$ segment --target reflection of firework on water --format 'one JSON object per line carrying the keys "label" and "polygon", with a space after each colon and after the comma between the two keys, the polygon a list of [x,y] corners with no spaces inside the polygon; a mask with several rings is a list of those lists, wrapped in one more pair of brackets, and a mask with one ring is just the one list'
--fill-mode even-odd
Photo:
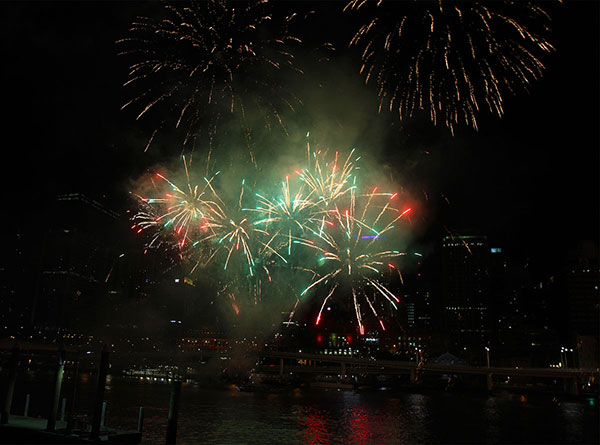
{"label": "reflection of firework on water", "polygon": [[[385,326],[374,304],[378,296],[384,297],[395,309],[399,300],[382,282],[384,270],[399,270],[391,261],[404,254],[399,251],[389,249],[389,242],[384,245],[382,240],[394,226],[410,209],[400,210],[394,207],[392,201],[398,194],[380,193],[375,188],[371,193],[357,196],[352,189],[345,208],[336,204],[333,209],[328,210],[329,218],[325,230],[317,229],[313,231],[315,242],[309,241],[302,244],[319,252],[320,256],[318,270],[319,274],[301,294],[305,295],[313,288],[324,287],[329,290],[322,303],[315,323],[320,324],[323,310],[330,299],[338,289],[351,290],[352,302],[361,335],[364,334],[363,313],[360,301],[364,301],[385,331]],[[385,204],[380,204],[382,199],[386,200]]]}
{"label": "reflection of firework on water", "polygon": [[[285,46],[290,40],[299,41],[288,34],[287,28],[291,18],[285,18],[280,26],[274,26],[275,17],[270,14],[268,1],[260,1],[244,4],[221,0],[184,2],[164,5],[166,17],[161,21],[139,16],[130,28],[131,36],[118,42],[127,46],[122,53],[135,59],[130,66],[129,79],[125,85],[137,85],[143,91],[123,106],[136,105],[140,108],[138,119],[151,110],[161,107],[161,116],[172,116],[176,127],[186,126],[186,141],[208,123],[215,125],[220,114],[239,113],[244,121],[248,108],[257,107],[265,117],[269,126],[271,119],[283,126],[280,115],[283,109],[292,107],[295,97],[282,87],[279,76],[284,68],[293,68],[293,56]],[[271,25],[268,31],[264,27],[267,22]]]}
{"label": "reflection of firework on water", "polygon": [[433,124],[441,122],[452,130],[456,124],[465,123],[477,129],[476,113],[486,106],[492,113],[503,116],[503,95],[506,91],[513,93],[541,77],[544,67],[537,55],[554,50],[547,40],[550,17],[539,4],[528,1],[486,1],[456,2],[448,0],[402,2],[358,0],[349,0],[345,9],[367,10],[367,5],[375,5],[375,17],[360,27],[350,44],[362,47],[362,70],[367,82],[373,80],[377,85],[381,108],[397,109],[401,118],[409,117],[418,109],[426,109]]}
{"label": "reflection of firework on water", "polygon": [[[186,185],[182,188],[159,173],[160,185],[168,187],[168,192],[157,198],[140,198],[140,210],[134,218],[136,231],[149,230],[152,234],[150,245],[169,239],[176,239],[181,257],[193,261],[191,272],[209,267],[222,288],[217,294],[228,298],[235,312],[240,311],[246,302],[259,303],[265,294],[263,287],[268,284],[270,294],[279,295],[281,300],[292,299],[296,302],[310,291],[327,292],[316,320],[319,324],[325,304],[335,295],[348,290],[361,333],[364,333],[362,304],[366,304],[385,330],[384,322],[378,312],[377,299],[383,298],[395,307],[398,299],[384,284],[384,271],[400,274],[393,260],[403,254],[394,248],[393,230],[396,224],[410,209],[400,209],[396,203],[397,194],[379,192],[377,188],[368,193],[359,193],[355,174],[359,168],[352,152],[340,161],[337,153],[330,159],[322,152],[312,153],[309,148],[309,165],[295,172],[299,175],[291,180],[287,175],[277,194],[257,193],[242,181],[239,196],[229,199],[218,192],[225,184],[206,178],[202,187],[194,185],[184,159]],[[320,259],[317,265],[312,263],[316,252]]]}

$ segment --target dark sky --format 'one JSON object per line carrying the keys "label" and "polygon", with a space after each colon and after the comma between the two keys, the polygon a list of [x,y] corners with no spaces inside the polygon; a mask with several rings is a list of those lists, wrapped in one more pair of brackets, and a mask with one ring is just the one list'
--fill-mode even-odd
{"label": "dark sky", "polygon": [[[421,234],[420,244],[438,243],[441,225],[464,231],[472,229],[491,236],[493,242],[548,261],[560,261],[569,247],[581,239],[598,239],[599,215],[599,114],[598,72],[599,10],[598,1],[567,1],[553,20],[555,53],[545,59],[548,68],[544,78],[532,86],[530,94],[522,93],[506,100],[504,119],[482,115],[479,132],[461,128],[453,138],[446,130],[408,121],[399,137],[397,126],[390,127],[390,140],[401,139],[406,146],[390,144],[382,149],[407,179],[423,181],[419,186],[433,197],[422,223],[434,228]],[[131,19],[157,5],[125,2],[1,2],[0,7],[4,125],[3,138],[4,170],[3,192],[6,214],[16,213],[16,221],[34,218],[41,206],[57,192],[79,190],[92,194],[107,194],[108,199],[122,199],[128,193],[129,182],[157,160],[157,155],[142,153],[151,131],[147,124],[134,122],[132,114],[118,110],[128,97],[121,86],[127,77],[127,61],[117,57],[116,40],[125,36]],[[308,31],[311,42],[322,38],[336,43],[348,41],[340,3],[324,4],[315,4],[318,14]],[[345,69],[356,54],[342,49],[332,59]],[[364,90],[357,96],[354,91],[348,96],[359,101],[371,92]],[[347,75],[349,84],[359,78],[355,73]],[[443,204],[439,194],[447,196],[451,205]]]}

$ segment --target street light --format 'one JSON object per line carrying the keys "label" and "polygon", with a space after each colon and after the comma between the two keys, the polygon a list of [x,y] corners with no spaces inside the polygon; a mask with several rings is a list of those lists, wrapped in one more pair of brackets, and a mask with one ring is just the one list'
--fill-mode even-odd
{"label": "street light", "polygon": [[566,347],[561,347],[561,363],[564,363],[564,367],[567,368],[568,366],[567,356],[567,352],[573,352],[573,349],[570,349]]}
{"label": "street light", "polygon": [[485,348],[486,352],[487,366],[489,369],[490,367],[490,348],[486,346]]}

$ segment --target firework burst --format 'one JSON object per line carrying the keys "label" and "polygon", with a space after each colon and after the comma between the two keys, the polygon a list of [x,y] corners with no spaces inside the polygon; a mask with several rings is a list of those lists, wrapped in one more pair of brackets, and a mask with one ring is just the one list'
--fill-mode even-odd
{"label": "firework burst", "polygon": [[306,200],[311,200],[318,208],[326,208],[339,200],[355,187],[355,177],[353,177],[353,172],[355,168],[355,163],[360,157],[353,159],[354,153],[354,148],[349,154],[343,164],[340,164],[340,157],[337,150],[332,158],[327,151],[318,150],[316,151],[311,151],[310,145],[307,141],[307,167],[298,172],[299,179],[305,184],[308,190]]}
{"label": "firework burst", "polygon": [[549,32],[549,15],[540,5],[533,2],[486,1],[458,2],[448,0],[403,2],[358,0],[350,0],[345,9],[367,11],[367,6],[374,5],[374,17],[358,29],[349,45],[361,47],[363,64],[361,70],[366,82],[374,82],[377,86],[381,109],[398,110],[401,119],[411,117],[418,108],[425,110],[434,124],[441,123],[453,130],[456,124],[464,123],[477,129],[477,113],[484,107],[498,116],[503,116],[503,95],[527,88],[530,83],[542,76],[545,67],[538,56],[554,49],[547,39]]}
{"label": "firework burst", "polygon": [[[327,303],[335,294],[346,293],[351,294],[352,302],[360,334],[364,334],[363,313],[361,302],[365,302],[384,330],[385,325],[376,308],[376,299],[381,296],[395,308],[399,300],[383,283],[385,270],[398,270],[393,261],[405,253],[389,249],[389,243],[382,241],[410,209],[400,210],[395,207],[392,202],[398,194],[380,193],[376,188],[370,193],[358,196],[353,189],[345,209],[338,205],[327,211],[329,215],[327,229],[312,230],[316,242],[307,240],[304,245],[319,252],[319,265],[316,269],[318,273],[310,284],[301,294],[306,295],[312,289],[322,287],[327,289],[327,293],[320,307],[316,320],[316,325],[320,323],[323,311]],[[382,199],[387,202],[381,204]]]}
{"label": "firework burst", "polygon": [[274,237],[284,241],[276,244],[282,244],[287,246],[287,256],[291,256],[292,246],[293,242],[306,235],[309,229],[309,225],[313,220],[316,208],[315,203],[308,199],[304,193],[305,188],[304,184],[300,185],[297,189],[296,193],[291,193],[289,176],[287,176],[281,185],[281,193],[279,197],[269,198],[257,193],[256,196],[258,204],[256,208],[251,210],[258,214],[258,219],[253,223],[257,226],[263,226],[268,231],[270,227],[274,232]]}
{"label": "firework burst", "polygon": [[172,229],[173,235],[177,238],[180,248],[184,248],[187,240],[194,238],[198,235],[198,229],[204,226],[200,221],[206,220],[207,215],[212,214],[215,203],[205,199],[210,186],[209,180],[202,187],[192,184],[189,173],[189,166],[184,156],[182,157],[186,179],[185,185],[180,187],[159,172],[154,176],[161,181],[158,186],[153,178],[154,189],[158,191],[167,186],[167,191],[160,193],[161,197],[149,198],[135,195],[141,202],[142,210],[137,213],[133,219],[135,223],[133,227],[140,231],[154,228],[155,236],[150,244],[156,241],[162,230]]}
{"label": "firework burst", "polygon": [[[138,119],[155,108],[158,115],[173,117],[175,127],[185,126],[186,132],[185,142],[202,130],[215,129],[218,119],[236,113],[244,121],[250,108],[261,111],[268,127],[274,122],[284,127],[281,115],[283,109],[292,108],[297,99],[284,87],[280,77],[289,70],[299,71],[293,64],[294,58],[287,48],[286,43],[300,40],[288,34],[289,18],[285,18],[280,26],[273,25],[275,18],[269,11],[269,2],[265,0],[244,4],[223,0],[164,3],[165,19],[157,20],[139,16],[130,28],[131,37],[118,41],[126,47],[121,53],[134,59],[130,67],[129,78],[125,85],[136,86],[138,93],[122,107],[135,106],[139,109]],[[148,142],[147,149],[156,134],[157,128]],[[268,32],[264,26],[267,22],[271,25]]]}
{"label": "firework burst", "polygon": [[[209,179],[205,178],[202,186],[195,185],[190,178],[189,166],[184,159],[185,185],[179,186],[159,173],[155,190],[166,187],[169,191],[156,198],[140,198],[140,210],[134,217],[134,229],[152,231],[152,244],[176,238],[180,256],[193,262],[190,274],[199,268],[209,270],[222,289],[217,294],[226,297],[236,313],[249,302],[256,304],[263,300],[263,286],[267,283],[271,293],[278,295],[279,303],[293,299],[297,302],[310,293],[325,293],[315,323],[320,324],[324,307],[333,297],[344,307],[353,307],[360,332],[364,333],[363,317],[366,307],[386,329],[380,311],[384,301],[395,307],[399,300],[384,284],[391,278],[384,273],[400,273],[394,261],[404,253],[393,249],[395,226],[411,209],[400,209],[396,194],[381,192],[377,187],[366,193],[359,193],[356,174],[359,168],[353,151],[342,157],[337,153],[330,158],[323,152],[311,152],[309,147],[309,164],[293,178],[286,176],[278,192],[272,194],[255,192],[256,183],[249,187],[242,179],[239,195],[225,199],[218,191],[232,189],[216,179],[218,172]],[[315,252],[320,259],[314,264]]]}

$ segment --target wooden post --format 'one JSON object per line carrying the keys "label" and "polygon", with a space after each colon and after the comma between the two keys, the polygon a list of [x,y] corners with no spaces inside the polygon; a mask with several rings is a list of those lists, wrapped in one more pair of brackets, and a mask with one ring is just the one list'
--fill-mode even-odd
{"label": "wooden post", "polygon": [[0,416],[0,424],[7,424],[9,418],[14,392],[16,382],[18,361],[19,361],[19,355],[20,351],[18,347],[14,346],[11,351],[11,358],[9,366],[9,372],[8,383],[4,406],[2,412]]}
{"label": "wooden post", "polygon": [[61,391],[64,372],[66,354],[62,345],[59,348],[57,355],[57,359],[55,375],[55,382],[51,399],[51,406],[46,428],[49,432],[55,429]]}
{"label": "wooden post", "polygon": [[568,377],[564,379],[564,389],[567,394],[576,396],[579,395],[579,384],[577,375],[572,377],[568,378]]}
{"label": "wooden post", "polygon": [[410,381],[412,384],[416,384],[417,382],[417,376],[416,367],[410,369]]}
{"label": "wooden post", "polygon": [[284,359],[282,358],[280,358],[280,369],[279,371],[280,377],[283,377],[284,367]]}
{"label": "wooden post", "polygon": [[493,384],[492,373],[488,373],[486,377],[487,387],[488,392],[493,390]]}
{"label": "wooden post", "polygon": [[67,432],[71,432],[74,426],[75,418],[74,416],[76,393],[77,395],[78,376],[79,358],[78,356],[75,362],[75,367],[73,377],[73,387],[72,391],[68,417],[67,422]]}
{"label": "wooden post", "polygon": [[98,377],[93,412],[91,431],[91,439],[98,439],[100,430],[103,399],[106,381],[106,377],[108,373],[109,357],[109,353],[107,349],[107,345],[104,345],[101,354],[101,359],[98,368]]}
{"label": "wooden post", "polygon": [[60,420],[63,421],[65,420],[66,410],[67,399],[63,397],[61,407],[61,411]]}
{"label": "wooden post", "polygon": [[344,378],[345,378],[346,374],[346,366],[345,362],[341,362],[341,377]]}
{"label": "wooden post", "polygon": [[177,427],[178,415],[179,401],[181,389],[181,381],[177,380],[173,380],[172,384],[168,418],[166,440],[166,445],[176,444]]}
{"label": "wooden post", "polygon": [[23,416],[26,417],[28,416],[29,409],[30,403],[30,394],[27,394],[25,399],[25,403],[24,412]]}
{"label": "wooden post", "polygon": [[102,405],[101,416],[100,425],[101,429],[105,427],[106,410],[107,406],[107,402],[105,401],[103,401]]}
{"label": "wooden post", "polygon": [[140,433],[142,433],[143,429],[143,425],[144,415],[143,408],[141,405],[139,408],[138,418],[138,422],[137,431]]}

